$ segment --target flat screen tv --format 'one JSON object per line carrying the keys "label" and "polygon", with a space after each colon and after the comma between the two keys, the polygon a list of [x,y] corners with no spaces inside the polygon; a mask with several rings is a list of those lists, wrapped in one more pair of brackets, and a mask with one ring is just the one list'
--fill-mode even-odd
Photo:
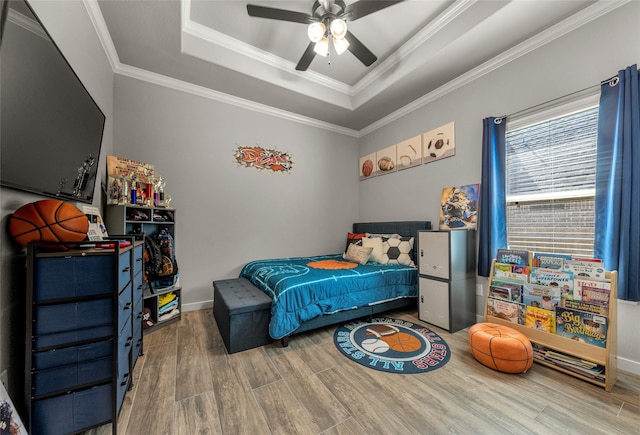
{"label": "flat screen tv", "polygon": [[92,203],[105,120],[105,116],[77,76],[29,4],[23,0],[3,0],[0,22],[0,182],[3,186],[67,200]]}

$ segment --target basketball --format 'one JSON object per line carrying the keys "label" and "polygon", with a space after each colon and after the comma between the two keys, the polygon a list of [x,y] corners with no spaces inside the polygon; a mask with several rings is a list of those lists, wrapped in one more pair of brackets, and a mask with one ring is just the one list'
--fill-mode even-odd
{"label": "basketball", "polygon": [[[88,219],[84,213],[70,203],[59,200],[42,200],[27,204],[21,207],[10,216],[9,223],[9,232],[19,245],[26,246],[31,242],[65,242],[74,243],[83,241],[87,236],[89,225]],[[56,245],[53,249],[65,249],[71,246]]]}
{"label": "basketball", "polygon": [[416,352],[422,346],[422,342],[416,337],[412,335],[405,332],[399,332],[396,334],[382,337],[381,339],[388,343],[389,347],[393,350],[399,352],[405,353],[412,352]]}

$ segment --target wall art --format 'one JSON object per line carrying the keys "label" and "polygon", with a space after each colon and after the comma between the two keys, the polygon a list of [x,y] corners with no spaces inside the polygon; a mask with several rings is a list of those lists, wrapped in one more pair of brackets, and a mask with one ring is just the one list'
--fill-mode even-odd
{"label": "wall art", "polygon": [[423,164],[422,163],[422,134],[409,139],[405,140],[397,144],[397,169],[400,170]]}
{"label": "wall art", "polygon": [[377,175],[376,155],[373,153],[360,158],[359,167],[359,174],[360,180],[362,180],[374,177]]}
{"label": "wall art", "polygon": [[454,124],[453,122],[450,123],[425,133],[422,134],[423,154],[423,163],[427,163],[431,162],[455,155]]}
{"label": "wall art", "polygon": [[256,146],[239,146],[235,152],[234,157],[238,164],[245,167],[249,167],[261,170],[265,170],[276,173],[291,173],[293,166],[293,162],[290,154],[286,152],[280,151],[273,149],[266,149]]}
{"label": "wall art", "polygon": [[376,160],[377,170],[379,171],[379,175],[395,172],[397,169],[397,162],[396,164],[397,154],[396,155],[397,148],[395,144],[391,146],[377,152],[376,155]]}
{"label": "wall art", "polygon": [[454,187],[447,187],[443,189],[440,206],[440,213],[439,230],[476,229],[477,223],[478,200],[479,192],[479,184],[473,184]]}

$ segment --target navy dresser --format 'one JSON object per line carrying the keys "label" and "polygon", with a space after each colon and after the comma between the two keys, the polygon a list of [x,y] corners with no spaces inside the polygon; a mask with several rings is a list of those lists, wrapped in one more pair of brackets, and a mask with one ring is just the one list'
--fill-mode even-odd
{"label": "navy dresser", "polygon": [[113,421],[112,433],[117,433],[117,417],[127,390],[132,386],[132,371],[138,357],[142,353],[143,269],[143,242],[131,238],[132,246],[121,247],[115,242],[112,248],[89,248],[60,251],[46,250],[47,245],[35,244],[28,246],[27,269],[26,351],[25,390],[28,428],[31,435],[75,433]]}

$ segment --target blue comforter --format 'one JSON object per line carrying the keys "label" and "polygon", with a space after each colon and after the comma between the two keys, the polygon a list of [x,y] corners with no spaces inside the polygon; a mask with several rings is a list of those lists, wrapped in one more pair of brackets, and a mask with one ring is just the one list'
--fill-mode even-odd
{"label": "blue comforter", "polygon": [[292,333],[305,322],[318,316],[361,307],[404,297],[415,297],[417,293],[417,268],[403,265],[369,263],[350,269],[326,270],[309,267],[306,263],[324,260],[336,260],[343,261],[340,254],[322,256],[263,260],[259,260],[248,263],[241,271],[240,276],[246,278],[269,295],[273,299],[269,332],[272,338],[279,339]]}

